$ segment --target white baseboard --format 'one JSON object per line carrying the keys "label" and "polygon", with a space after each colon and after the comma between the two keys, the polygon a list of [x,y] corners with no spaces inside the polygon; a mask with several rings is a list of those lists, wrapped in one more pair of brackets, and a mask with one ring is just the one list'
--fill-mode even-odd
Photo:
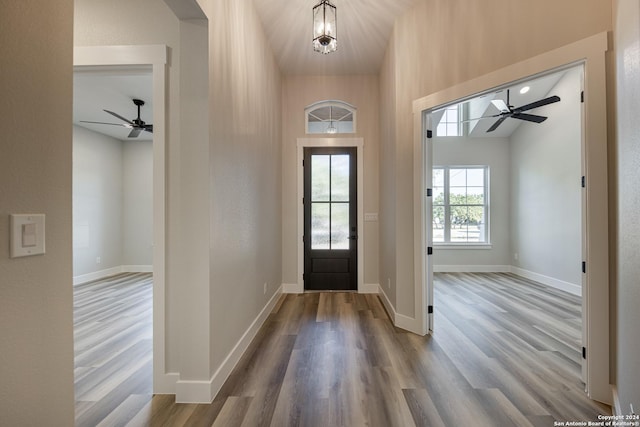
{"label": "white baseboard", "polygon": [[297,294],[304,293],[304,290],[303,285],[299,284],[282,284],[282,293],[289,294]]}
{"label": "white baseboard", "polygon": [[239,340],[213,375],[209,381],[177,381],[176,386],[176,403],[211,403],[238,362],[275,306],[284,288],[280,287],[271,298]]}
{"label": "white baseboard", "polygon": [[73,277],[73,285],[83,284],[91,281],[98,280],[117,274],[124,273],[151,272],[153,272],[153,265],[122,265],[118,266]]}
{"label": "white baseboard", "polygon": [[123,268],[123,272],[128,273],[152,273],[153,271],[153,266],[151,265],[123,265],[122,268]]}
{"label": "white baseboard", "polygon": [[424,335],[424,333],[421,329],[420,324],[421,323],[418,319],[406,316],[396,312],[395,309],[391,303],[383,288],[379,285],[379,294],[382,301],[395,327],[401,328],[419,335]]}
{"label": "white baseboard", "polygon": [[613,415],[620,416],[625,415],[622,410],[617,389],[617,386],[612,384],[611,387],[612,394],[613,400],[612,411]]}
{"label": "white baseboard", "polygon": [[101,279],[117,274],[122,273],[122,266],[119,266],[77,276],[73,278],[73,286],[80,284],[86,283],[92,281]]}
{"label": "white baseboard", "polygon": [[176,385],[179,380],[179,373],[163,373],[159,375],[154,374],[153,383],[153,393],[158,394],[169,395],[167,394],[176,395]]}
{"label": "white baseboard", "polygon": [[380,285],[378,284],[363,284],[363,288],[358,290],[359,293],[364,294],[375,294],[379,293]]}
{"label": "white baseboard", "polygon": [[582,290],[581,286],[540,274],[512,266],[510,271],[513,273],[524,278],[536,281],[547,286],[555,288],[578,296],[582,296]]}
{"label": "white baseboard", "polygon": [[507,265],[433,265],[433,272],[454,272],[459,273],[463,272],[472,273],[497,273],[501,272],[502,273],[511,272],[511,266]]}
{"label": "white baseboard", "polygon": [[[282,284],[282,293],[289,294],[299,294],[304,293],[304,289],[303,285],[297,284]],[[362,288],[358,290],[359,293],[364,294],[377,294],[379,291],[379,284],[364,284]]]}

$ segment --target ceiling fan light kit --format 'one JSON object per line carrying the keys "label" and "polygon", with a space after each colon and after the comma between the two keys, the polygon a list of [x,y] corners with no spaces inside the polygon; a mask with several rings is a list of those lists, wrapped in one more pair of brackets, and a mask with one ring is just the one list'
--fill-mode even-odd
{"label": "ceiling fan light kit", "polygon": [[313,7],[313,47],[315,51],[325,54],[333,52],[337,49],[337,8],[327,0],[323,0]]}
{"label": "ceiling fan light kit", "polygon": [[104,109],[105,112],[125,122],[121,124],[114,123],[87,121],[79,121],[83,123],[87,123],[120,126],[132,129],[128,135],[128,138],[134,138],[139,136],[142,131],[153,133],[153,124],[147,124],[141,119],[140,108],[146,104],[143,100],[137,99],[132,99],[133,103],[137,106],[137,118],[130,120],[112,111]]}

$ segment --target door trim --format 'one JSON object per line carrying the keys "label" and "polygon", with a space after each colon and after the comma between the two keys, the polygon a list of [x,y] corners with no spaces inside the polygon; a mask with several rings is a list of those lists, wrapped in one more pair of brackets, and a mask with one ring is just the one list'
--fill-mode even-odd
{"label": "door trim", "polygon": [[304,293],[303,275],[304,271],[304,244],[303,240],[304,230],[304,207],[302,202],[304,195],[304,174],[303,163],[305,147],[355,147],[357,151],[357,230],[358,234],[357,247],[357,293],[364,293],[364,242],[365,238],[364,231],[364,187],[363,183],[364,159],[363,153],[364,143],[363,138],[297,138],[297,145],[297,242],[297,283],[294,290],[291,286],[287,289],[288,293]]}
{"label": "door trim", "polygon": [[427,228],[421,217],[424,207],[422,195],[424,191],[423,139],[425,122],[425,112],[438,106],[471,97],[490,88],[501,86],[505,82],[512,82],[551,70],[584,63],[585,115],[583,133],[584,173],[586,177],[586,237],[584,241],[586,252],[585,260],[588,267],[583,278],[583,306],[586,313],[586,343],[588,354],[587,362],[586,391],[591,399],[610,404],[612,399],[609,377],[610,362],[609,319],[609,244],[608,203],[601,203],[608,200],[607,151],[606,54],[608,50],[608,34],[604,32],[514,64],[414,101],[413,106],[414,138],[414,231],[423,238],[415,239],[414,256],[415,277],[414,292],[416,304],[412,331],[423,335],[427,333],[427,312],[425,303],[428,286],[426,282],[427,266],[423,261],[421,248]]}

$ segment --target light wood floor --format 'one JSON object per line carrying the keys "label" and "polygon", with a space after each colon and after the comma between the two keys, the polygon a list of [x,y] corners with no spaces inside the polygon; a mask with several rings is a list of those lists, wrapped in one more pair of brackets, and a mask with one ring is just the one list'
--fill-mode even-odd
{"label": "light wood floor", "polygon": [[[163,426],[400,426],[553,426],[554,421],[594,421],[598,414],[610,414],[610,408],[591,401],[585,396],[580,378],[580,299],[507,274],[441,274],[436,276],[435,297],[435,330],[433,336],[421,337],[393,327],[377,296],[351,293],[310,293],[299,295],[284,295],[211,405],[175,404],[173,396],[151,396],[132,385],[118,393],[94,393],[93,398],[102,394],[109,404],[100,410],[92,409],[104,405],[78,400],[78,426],[84,421],[98,425],[101,416],[107,417],[102,425]],[[77,394],[79,398],[93,393],[88,390]]]}
{"label": "light wood floor", "polygon": [[76,423],[78,427],[103,425],[108,426],[122,425],[120,421],[129,419],[142,409],[152,399],[152,275],[147,273],[117,275],[106,279],[74,286],[75,385],[76,407]]}

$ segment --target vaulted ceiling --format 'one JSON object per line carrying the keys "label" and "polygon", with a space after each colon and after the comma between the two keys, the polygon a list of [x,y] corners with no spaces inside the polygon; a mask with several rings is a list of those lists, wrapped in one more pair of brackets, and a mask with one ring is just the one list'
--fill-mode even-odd
{"label": "vaulted ceiling", "polygon": [[312,8],[320,1],[316,0],[253,0],[263,25],[266,36],[284,74],[309,75],[377,74],[389,42],[395,19],[409,9],[417,0],[331,0],[337,9],[337,34],[338,46],[336,51],[325,55],[312,50]]}

